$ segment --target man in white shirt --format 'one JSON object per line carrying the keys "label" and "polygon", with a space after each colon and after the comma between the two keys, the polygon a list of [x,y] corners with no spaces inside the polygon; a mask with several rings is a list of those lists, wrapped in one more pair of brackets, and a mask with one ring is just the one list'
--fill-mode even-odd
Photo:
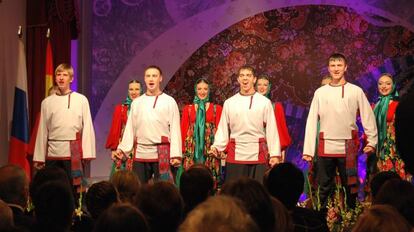
{"label": "man in white shirt", "polygon": [[74,186],[81,186],[82,176],[82,160],[90,160],[96,158],[95,149],[95,135],[88,101],[85,96],[71,90],[70,85],[73,80],[74,72],[71,65],[63,63],[58,66],[55,71],[55,82],[58,88],[57,92],[44,99],[41,104],[41,110],[38,130],[37,134],[33,159],[35,167],[40,168],[44,166],[57,166],[65,170],[69,178]]}
{"label": "man in white shirt", "polygon": [[334,179],[337,167],[339,174],[342,186],[345,187],[347,198],[347,204],[352,207],[356,199],[352,197],[349,185],[357,182],[356,157],[359,147],[358,128],[356,124],[357,115],[360,115],[368,143],[363,149],[364,153],[374,153],[377,142],[377,131],[375,119],[372,109],[364,93],[361,88],[346,81],[345,74],[347,67],[346,58],[341,54],[335,53],[330,56],[328,60],[328,70],[332,79],[330,83],[319,88],[315,92],[311,105],[307,121],[304,142],[303,159],[309,162],[311,162],[315,153],[317,132],[317,124],[319,119],[320,124],[319,141],[317,150],[318,154],[318,159],[317,166],[318,172],[317,177],[319,188],[319,195],[322,206],[326,207],[327,201],[335,186]]}
{"label": "man in white shirt", "polygon": [[231,181],[243,176],[247,176],[262,182],[264,174],[268,166],[272,166],[280,162],[281,156],[279,138],[273,108],[269,99],[255,91],[255,85],[256,79],[253,68],[246,66],[240,68],[238,74],[238,81],[240,85],[240,92],[225,101],[219,125],[215,137],[214,143],[211,147],[210,154],[214,155],[220,158],[223,152],[227,152],[226,163],[226,181]]}
{"label": "man in white shirt", "polygon": [[182,152],[179,109],[176,102],[172,97],[162,92],[160,88],[160,84],[162,80],[162,72],[160,68],[156,66],[150,66],[145,69],[144,79],[147,89],[145,94],[139,97],[132,102],[130,111],[121,142],[118,146],[117,152],[120,157],[134,151],[134,160],[133,169],[143,183],[148,182],[151,178],[165,180],[173,182],[173,176],[169,165],[176,167],[180,165],[182,156]]}

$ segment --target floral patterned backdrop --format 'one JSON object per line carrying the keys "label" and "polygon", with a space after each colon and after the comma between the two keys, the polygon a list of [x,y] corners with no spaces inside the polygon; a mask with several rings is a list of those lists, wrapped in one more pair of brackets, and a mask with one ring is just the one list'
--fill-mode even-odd
{"label": "floral patterned backdrop", "polygon": [[272,84],[272,101],[278,101],[284,104],[290,131],[295,143],[288,151],[288,156],[295,160],[301,152],[304,130],[307,113],[314,91],[319,87],[321,78],[327,74],[327,59],[332,52],[340,52],[346,55],[348,59],[347,81],[358,84],[366,90],[368,98],[372,101],[376,100],[375,81],[365,87],[362,80],[368,74],[383,66],[386,60],[401,57],[405,57],[414,54],[414,34],[401,27],[378,27],[370,24],[362,17],[351,9],[331,6],[317,6],[313,5],[278,9],[262,13],[245,19],[212,38],[192,55],[175,74],[166,87],[165,91],[176,99],[181,108],[192,101],[194,94],[194,83],[198,78],[203,77],[209,79],[213,86],[211,93],[211,99],[220,104],[239,90],[236,80],[236,72],[240,66],[249,65],[255,67],[257,75],[265,74],[270,77]]}

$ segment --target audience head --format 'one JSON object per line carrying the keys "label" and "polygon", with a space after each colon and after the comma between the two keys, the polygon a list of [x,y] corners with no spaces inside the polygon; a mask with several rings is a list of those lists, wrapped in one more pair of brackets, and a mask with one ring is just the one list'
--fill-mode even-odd
{"label": "audience head", "polygon": [[275,230],[273,231],[279,231],[283,232],[292,231],[294,230],[294,227],[292,219],[288,211],[284,205],[277,199],[271,196],[272,204],[275,214]]}
{"label": "audience head", "polygon": [[14,165],[6,165],[0,168],[0,198],[5,202],[10,204],[14,204],[18,205],[22,207],[26,207],[28,196],[29,187],[28,186],[28,180],[26,175],[22,168]]}
{"label": "audience head", "polygon": [[414,103],[414,89],[409,92],[400,99],[399,104],[396,110],[395,119],[395,132],[397,149],[399,152],[399,154],[405,163],[406,170],[412,174],[414,174],[414,147],[412,143],[412,133],[414,130]]}
{"label": "audience head", "polygon": [[209,232],[213,231],[222,232],[256,232],[260,231],[244,207],[240,200],[228,196],[218,195],[220,196],[215,196],[208,199],[204,202],[200,204],[193,210],[189,214],[185,220],[180,226],[178,231],[183,232],[191,232],[195,231],[202,232]]}
{"label": "audience head", "polygon": [[126,170],[122,170],[115,172],[110,179],[110,181],[118,191],[121,202],[124,202],[133,203],[135,198],[138,193],[140,189],[141,185],[140,181],[138,177],[134,172]]}
{"label": "audience head", "polygon": [[252,218],[257,224],[261,231],[274,231],[275,223],[275,216],[271,199],[265,188],[257,181],[252,179],[243,177],[238,180],[229,183],[224,185],[221,192],[222,194],[231,196],[239,199],[243,202],[245,207],[250,214]]}
{"label": "audience head", "polygon": [[388,181],[381,187],[376,196],[372,204],[385,204],[393,206],[411,225],[414,225],[414,186],[410,183],[406,181],[398,179],[393,179]]}
{"label": "audience head", "polygon": [[146,185],[141,188],[141,190],[136,199],[136,205],[146,217],[150,227],[150,231],[177,231],[178,226],[181,222],[183,213],[183,201],[177,188],[173,184],[163,181],[154,183],[153,185]]}
{"label": "audience head", "polygon": [[200,203],[206,200],[209,196],[213,194],[213,188],[214,186],[213,177],[209,169],[205,166],[200,164],[196,164],[191,167],[182,174],[180,180],[180,192],[184,202],[185,211],[186,213],[190,211],[194,208]]}
{"label": "audience head", "polygon": [[294,164],[290,163],[280,163],[271,169],[264,184],[267,189],[272,196],[276,198],[283,203],[288,210],[293,209],[296,205],[303,190],[304,182],[304,177],[302,171],[295,166]]}
{"label": "audience head", "polygon": [[52,166],[47,166],[37,171],[30,184],[30,196],[33,198],[36,191],[44,184],[51,181],[56,181],[60,182],[64,184],[69,188],[71,188],[71,184],[65,171],[62,169],[58,167]]}
{"label": "audience head", "polygon": [[143,214],[137,209],[131,205],[127,203],[122,203],[120,204],[115,204],[113,205],[103,212],[97,221],[94,230],[96,232],[111,232],[115,231],[120,232],[125,232],[134,231],[145,232],[150,231],[146,220]]}
{"label": "audience head", "polygon": [[113,204],[119,201],[117,192],[114,186],[110,182],[106,181],[102,181],[94,184],[89,188],[86,194],[85,200],[86,206],[93,219],[96,220],[102,212],[108,208]]}
{"label": "audience head", "polygon": [[72,220],[72,216],[74,212],[74,201],[73,194],[70,188],[64,183],[57,181],[50,181],[40,186],[35,192],[33,197],[34,211],[38,225],[42,230],[47,231],[63,231],[68,229],[71,225]]}
{"label": "audience head", "polygon": [[0,199],[0,231],[7,231],[14,227],[13,217],[13,213],[11,209],[5,202]]}
{"label": "audience head", "polygon": [[372,179],[370,183],[370,187],[371,191],[372,199],[376,199],[375,198],[378,192],[383,185],[385,183],[389,180],[394,179],[401,179],[399,175],[396,173],[391,171],[387,171],[385,172],[380,172],[375,175]]}
{"label": "audience head", "polygon": [[396,209],[388,205],[374,205],[365,211],[358,219],[352,231],[353,232],[388,232],[392,231],[405,232],[411,232],[411,226],[405,219],[405,218],[400,215]]}

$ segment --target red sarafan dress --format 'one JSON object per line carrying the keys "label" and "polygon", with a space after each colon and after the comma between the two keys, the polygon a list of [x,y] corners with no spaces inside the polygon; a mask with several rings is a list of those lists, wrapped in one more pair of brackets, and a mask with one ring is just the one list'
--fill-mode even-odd
{"label": "red sarafan dress", "polygon": [[392,171],[397,173],[402,179],[407,180],[411,180],[411,176],[405,172],[405,166],[404,162],[399,155],[396,148],[395,131],[394,123],[395,117],[395,112],[398,105],[398,101],[390,101],[388,108],[386,119],[386,134],[381,151],[378,151],[378,154],[382,153],[384,155],[383,159],[379,154],[377,157],[377,167],[380,172],[385,171]]}
{"label": "red sarafan dress", "polygon": [[[216,189],[222,182],[221,177],[221,173],[220,160],[207,154],[210,148],[214,141],[214,137],[217,127],[219,123],[222,111],[222,107],[216,104],[210,103],[208,109],[206,109],[205,124],[205,140],[203,153],[205,158],[205,164],[212,172]],[[194,135],[194,125],[195,125],[197,109],[195,104],[191,104],[185,106],[182,111],[181,127],[183,151],[183,167],[185,171],[195,163],[194,159],[195,141],[193,137]]]}
{"label": "red sarafan dress", "polygon": [[[108,135],[106,144],[105,148],[112,150],[116,150],[120,141],[121,141],[125,125],[126,125],[128,117],[128,106],[123,104],[118,104],[115,108],[113,115],[111,127]],[[132,153],[126,157],[126,159],[114,161],[111,172],[111,176],[115,171],[122,170],[132,170],[132,166],[133,160]]]}
{"label": "red sarafan dress", "polygon": [[285,150],[291,143],[292,142],[288,129],[286,122],[284,110],[282,103],[277,102],[273,104],[274,111],[279,137],[281,150]]}

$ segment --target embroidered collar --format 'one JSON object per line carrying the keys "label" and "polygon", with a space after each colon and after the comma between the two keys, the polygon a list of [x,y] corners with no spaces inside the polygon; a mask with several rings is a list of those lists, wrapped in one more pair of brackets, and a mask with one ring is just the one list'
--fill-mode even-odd
{"label": "embroidered collar", "polygon": [[329,86],[334,87],[340,87],[345,85],[349,82],[346,81],[342,84],[335,84],[329,83]]}
{"label": "embroidered collar", "polygon": [[58,96],[65,96],[70,94],[74,91],[71,90],[70,91],[64,94],[61,94],[60,91],[57,91],[56,94]]}
{"label": "embroidered collar", "polygon": [[240,92],[238,93],[242,96],[252,96],[257,92],[255,91],[251,94],[244,94]]}

